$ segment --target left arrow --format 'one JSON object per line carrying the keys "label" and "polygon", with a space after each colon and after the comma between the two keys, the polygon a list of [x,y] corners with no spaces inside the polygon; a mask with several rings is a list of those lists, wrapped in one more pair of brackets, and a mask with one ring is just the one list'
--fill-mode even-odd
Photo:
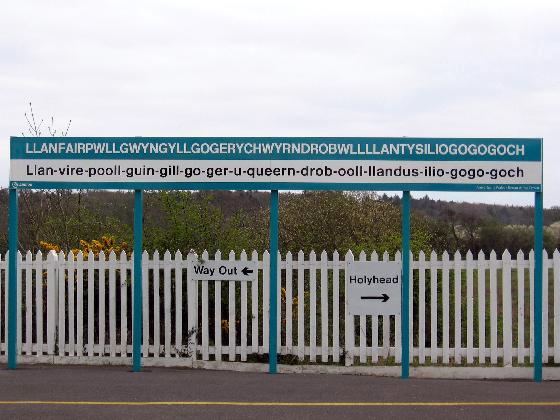
{"label": "left arrow", "polygon": [[248,274],[253,273],[253,270],[252,270],[247,267],[246,267],[242,269],[242,273],[245,275],[250,275]]}

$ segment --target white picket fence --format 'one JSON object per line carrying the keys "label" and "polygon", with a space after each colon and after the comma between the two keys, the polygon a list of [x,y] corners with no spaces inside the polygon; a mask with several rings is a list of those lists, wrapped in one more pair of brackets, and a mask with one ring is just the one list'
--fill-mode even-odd
{"label": "white picket fence", "polygon": [[[499,260],[493,251],[488,260],[482,252],[475,259],[470,252],[463,258],[457,251],[452,258],[446,252],[439,258],[434,252],[428,258],[422,253],[411,262],[410,318],[411,326],[411,361],[420,365],[522,366],[533,361],[533,252],[527,258],[520,252],[513,259],[507,250]],[[18,351],[20,355],[41,357],[51,355],[73,360],[112,359],[132,356],[132,257],[100,254],[97,260],[93,255],[50,253],[45,257],[39,252],[34,256],[28,251],[24,257],[18,254]],[[239,259],[257,261],[259,280],[254,282],[208,281],[192,282],[189,277],[189,260],[198,256],[155,252],[151,257],[145,251],[142,260],[143,296],[143,358],[164,360],[168,366],[185,359],[265,362],[269,340],[269,254],[241,253]],[[398,364],[401,360],[400,316],[346,316],[344,300],[345,264],[355,258],[350,251],[342,259],[336,251],[329,260],[327,253],[305,255],[301,251],[295,257],[290,253],[278,259],[278,341],[280,354],[304,364],[324,363],[345,365],[362,364]],[[543,363],[560,363],[560,254],[557,249],[551,258],[543,252]],[[0,353],[5,355],[7,331],[7,255],[0,262]],[[373,252],[368,259],[389,261],[389,253],[379,256]],[[356,259],[368,260],[363,251]],[[232,251],[227,258],[235,261],[236,256]],[[219,251],[213,259],[223,259]],[[200,258],[210,260],[205,252]]]}

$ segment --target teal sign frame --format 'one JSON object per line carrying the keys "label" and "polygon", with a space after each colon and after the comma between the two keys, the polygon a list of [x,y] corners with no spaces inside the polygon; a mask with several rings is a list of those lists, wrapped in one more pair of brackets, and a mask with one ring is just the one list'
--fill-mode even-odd
{"label": "teal sign frame", "polygon": [[540,139],[349,138],[345,137],[327,138],[312,137],[288,138],[275,137],[267,138],[113,138],[78,137],[70,138],[25,138],[11,137],[11,160],[10,181],[13,188],[126,189],[190,189],[327,190],[491,191],[540,191],[542,184],[542,145]]}
{"label": "teal sign frame", "polygon": [[[141,261],[143,226],[143,189],[191,189],[270,190],[270,273],[277,273],[279,190],[359,190],[402,191],[402,274],[401,343],[402,351],[401,378],[408,378],[410,358],[409,292],[410,278],[410,191],[480,191],[535,192],[534,343],[534,381],[542,382],[542,310],[543,184],[542,179],[543,143],[541,138],[430,138],[342,137],[58,137],[36,138],[10,137],[8,325],[8,369],[17,369],[17,287],[18,189],[131,189],[135,191],[134,208],[134,251],[133,372],[141,371],[142,309]],[[270,275],[269,373],[277,373],[277,276]]]}

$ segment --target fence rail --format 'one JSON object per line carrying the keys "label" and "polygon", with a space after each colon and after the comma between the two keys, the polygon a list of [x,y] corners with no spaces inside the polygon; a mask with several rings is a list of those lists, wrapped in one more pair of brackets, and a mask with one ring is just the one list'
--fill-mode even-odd
{"label": "fence rail", "polygon": [[[498,260],[497,255],[449,253],[411,256],[410,314],[411,330],[411,362],[423,365],[523,366],[533,362],[533,251],[527,257],[520,251],[513,258],[507,250]],[[143,308],[143,357],[164,359],[172,364],[179,359],[264,362],[268,352],[269,282],[269,254],[230,253],[225,260],[257,260],[258,280],[251,282],[217,281],[192,281],[189,274],[190,259],[211,259],[206,252],[201,255],[164,252],[163,257],[157,251],[152,255],[142,254]],[[25,257],[18,253],[18,295],[17,350],[20,355],[37,356],[56,355],[68,358],[80,356],[99,357],[131,357],[133,256],[109,254],[47,254],[26,252]],[[399,251],[391,259],[388,253],[331,255],[299,252],[278,257],[278,334],[279,352],[284,362],[341,364],[347,366],[358,364],[398,364],[401,360],[400,316],[348,316],[345,310],[345,267],[348,260],[400,260]],[[543,363],[560,363],[560,254],[557,249],[551,257],[543,251]],[[0,354],[5,354],[7,331],[7,255],[0,262]],[[218,251],[212,259],[223,260]]]}

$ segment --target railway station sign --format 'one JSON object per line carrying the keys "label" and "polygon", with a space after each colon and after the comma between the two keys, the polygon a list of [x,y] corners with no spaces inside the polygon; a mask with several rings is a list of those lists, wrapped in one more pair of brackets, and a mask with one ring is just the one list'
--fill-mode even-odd
{"label": "railway station sign", "polygon": [[[543,235],[543,141],[538,138],[284,137],[62,137],[42,138],[10,137],[9,235],[9,284],[7,324],[7,356],[9,369],[15,369],[17,362],[17,297],[18,189],[134,189],[134,254],[142,253],[142,191],[153,189],[270,190],[270,273],[278,272],[278,190],[359,190],[402,191],[402,262],[348,262],[346,273],[346,310],[349,315],[401,315],[402,378],[409,378],[411,326],[409,322],[410,284],[410,211],[411,191],[482,191],[535,192],[535,205],[534,320],[534,380],[542,381],[542,280],[543,266],[542,257]],[[188,266],[192,280],[257,280],[256,262],[213,261],[197,261]],[[133,371],[141,371],[142,315],[142,272],[140,258],[134,260]],[[269,355],[269,373],[277,373],[278,278],[273,274],[270,278]],[[352,359],[352,345],[346,360]]]}
{"label": "railway station sign", "polygon": [[10,187],[15,188],[172,189],[261,189],[300,190],[305,189],[394,190],[513,191],[542,191],[542,139],[442,138],[302,137],[231,138],[227,137],[187,138],[110,137],[106,138],[84,137],[39,138],[11,137]]}
{"label": "railway station sign", "polygon": [[346,271],[346,293],[347,313],[351,315],[399,315],[401,311],[402,275],[402,265],[400,261],[383,262],[377,261],[349,261]]}

